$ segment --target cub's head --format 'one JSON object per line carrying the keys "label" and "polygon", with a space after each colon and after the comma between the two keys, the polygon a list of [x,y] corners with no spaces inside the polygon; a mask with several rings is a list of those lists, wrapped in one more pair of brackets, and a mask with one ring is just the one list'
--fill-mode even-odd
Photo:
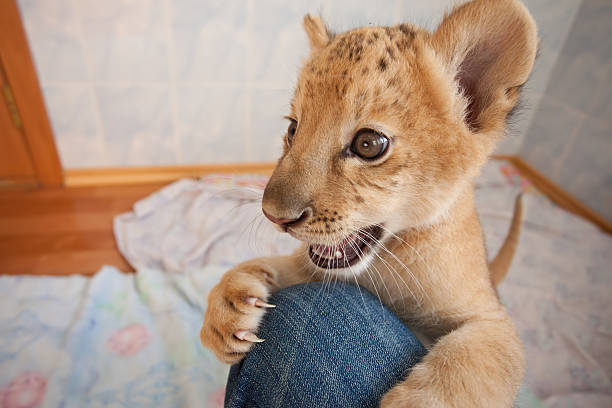
{"label": "cub's head", "polygon": [[378,243],[401,230],[435,224],[445,217],[457,197],[470,183],[504,132],[507,116],[517,102],[521,86],[525,83],[533,66],[537,45],[537,35],[534,21],[524,6],[516,0],[475,0],[454,9],[433,33],[407,24],[390,27],[361,28],[333,36],[318,17],[305,16],[304,26],[310,41],[311,53],[300,74],[291,107],[283,154],[265,190],[262,207],[267,217],[293,236],[308,243],[311,261],[318,267],[344,273],[363,269],[379,249]]}

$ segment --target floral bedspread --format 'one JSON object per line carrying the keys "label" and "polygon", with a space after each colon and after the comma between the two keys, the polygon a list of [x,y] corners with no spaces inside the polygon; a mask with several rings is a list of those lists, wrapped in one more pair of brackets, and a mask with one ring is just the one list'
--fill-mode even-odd
{"label": "floral bedspread", "polygon": [[224,270],[216,266],[173,275],[146,268],[135,274],[123,274],[111,267],[104,267],[92,278],[74,276],[62,278],[0,277],[0,385],[0,404],[3,408],[52,407],[222,407],[225,378],[229,370],[200,345],[199,332],[204,305],[201,293],[205,293]]}

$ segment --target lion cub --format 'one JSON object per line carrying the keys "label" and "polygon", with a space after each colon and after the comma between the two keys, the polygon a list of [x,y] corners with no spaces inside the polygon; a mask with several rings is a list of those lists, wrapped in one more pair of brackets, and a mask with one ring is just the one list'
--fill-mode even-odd
{"label": "lion cub", "polygon": [[382,407],[511,407],[523,376],[524,360],[521,344],[511,320],[497,298],[487,263],[482,232],[474,207],[473,180],[503,134],[507,117],[515,105],[533,66],[537,45],[536,25],[526,8],[518,0],[475,0],[455,8],[433,33],[407,24],[388,27],[364,27],[334,36],[318,17],[305,16],[304,26],[310,41],[311,53],[301,72],[292,102],[283,154],[265,190],[262,206],[266,216],[283,230],[305,243],[293,256],[254,259],[228,271],[210,293],[201,336],[202,343],[228,364],[241,360],[258,339],[255,333],[268,304],[266,300],[272,291],[328,274],[352,280],[373,291],[372,275],[387,283],[378,295],[402,320],[435,340],[428,353],[404,381],[390,390],[381,401]]}

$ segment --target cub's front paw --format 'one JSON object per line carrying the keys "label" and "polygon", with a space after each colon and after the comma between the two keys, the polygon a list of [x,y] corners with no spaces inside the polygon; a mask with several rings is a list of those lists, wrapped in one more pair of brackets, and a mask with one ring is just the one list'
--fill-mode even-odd
{"label": "cub's front paw", "polygon": [[432,392],[433,390],[413,388],[400,383],[386,393],[383,398],[380,404],[380,408],[444,408],[449,406],[442,401]]}
{"label": "cub's front paw", "polygon": [[209,294],[208,303],[200,336],[203,345],[211,349],[220,360],[229,364],[234,364],[242,359],[251,348],[253,343],[265,341],[255,334],[266,309],[276,307],[266,302],[270,292],[270,288],[276,285],[269,275],[260,267],[249,265],[243,265],[227,272]]}
{"label": "cub's front paw", "polygon": [[[460,407],[471,407],[474,405],[466,404],[453,405],[444,399],[444,392],[436,378],[440,379],[438,375],[433,374],[427,365],[422,362],[412,368],[411,373],[406,380],[396,385],[387,392],[380,403],[380,408],[437,408]],[[458,388],[457,392],[461,391]]]}

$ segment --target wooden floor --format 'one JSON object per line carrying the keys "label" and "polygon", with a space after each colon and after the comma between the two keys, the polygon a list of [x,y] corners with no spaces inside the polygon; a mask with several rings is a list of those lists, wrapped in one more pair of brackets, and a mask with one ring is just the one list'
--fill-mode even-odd
{"label": "wooden floor", "polygon": [[44,275],[93,274],[103,265],[112,265],[125,272],[132,272],[131,268],[117,250],[112,231],[112,219],[116,215],[130,210],[134,202],[159,189],[163,183],[141,185],[102,187],[51,189],[31,191],[0,191],[0,274],[29,274]]}

